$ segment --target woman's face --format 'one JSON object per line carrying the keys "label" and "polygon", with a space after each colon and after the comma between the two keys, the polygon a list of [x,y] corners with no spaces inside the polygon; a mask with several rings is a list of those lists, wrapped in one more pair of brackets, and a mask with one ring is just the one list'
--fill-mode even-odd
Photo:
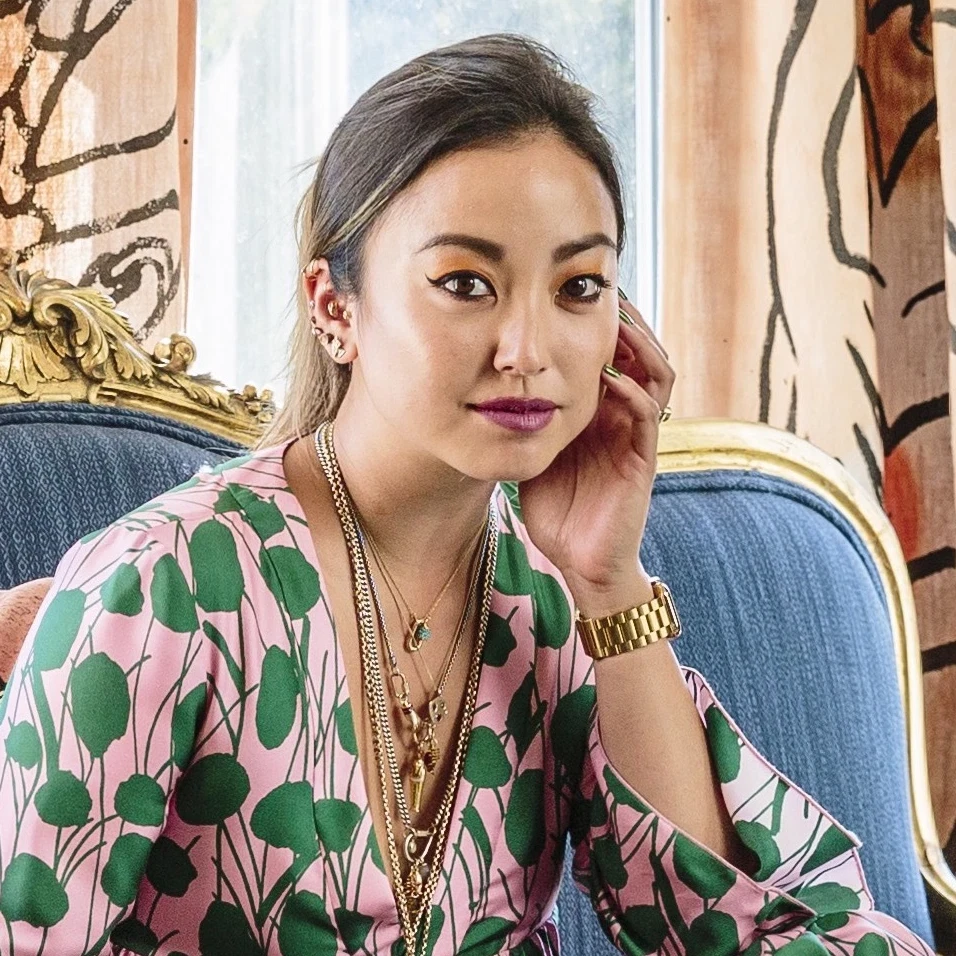
{"label": "woman's face", "polygon": [[[354,363],[346,405],[349,413],[374,414],[396,441],[445,462],[460,473],[482,480],[523,480],[539,475],[593,418],[601,392],[600,369],[613,358],[618,328],[616,217],[611,197],[595,167],[553,134],[542,134],[505,148],[483,148],[443,157],[395,200],[372,230],[366,248],[365,290],[361,302],[346,302],[354,317],[346,343]],[[490,401],[516,399],[553,403],[553,411],[511,412],[487,408]]]}

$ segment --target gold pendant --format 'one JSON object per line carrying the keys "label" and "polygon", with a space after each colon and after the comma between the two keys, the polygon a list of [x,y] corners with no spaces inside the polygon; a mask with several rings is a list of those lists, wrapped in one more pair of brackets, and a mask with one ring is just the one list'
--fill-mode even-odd
{"label": "gold pendant", "polygon": [[429,714],[431,718],[431,722],[436,725],[440,723],[442,719],[446,716],[448,712],[446,703],[443,697],[439,694],[429,701]]}
{"label": "gold pendant", "polygon": [[412,790],[411,795],[411,805],[413,812],[419,813],[421,809],[422,794],[426,771],[426,766],[422,758],[417,758],[414,763],[413,770],[411,777]]}
{"label": "gold pendant", "polygon": [[406,640],[406,649],[412,652],[417,652],[420,648],[423,642],[429,639],[431,635],[431,631],[427,624],[427,619],[423,619],[413,618],[411,625],[409,634]]}

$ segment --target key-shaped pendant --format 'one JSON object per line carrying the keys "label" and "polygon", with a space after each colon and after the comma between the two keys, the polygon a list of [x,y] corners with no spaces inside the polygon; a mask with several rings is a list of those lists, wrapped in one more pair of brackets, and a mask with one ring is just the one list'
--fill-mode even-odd
{"label": "key-shaped pendant", "polygon": [[420,758],[416,758],[413,767],[411,778],[412,789],[411,794],[411,803],[413,812],[419,813],[421,809],[421,803],[426,772],[424,761]]}

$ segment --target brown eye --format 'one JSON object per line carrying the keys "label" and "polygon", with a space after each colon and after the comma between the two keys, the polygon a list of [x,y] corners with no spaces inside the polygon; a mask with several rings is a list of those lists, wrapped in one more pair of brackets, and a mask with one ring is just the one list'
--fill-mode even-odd
{"label": "brown eye", "polygon": [[595,274],[578,276],[568,280],[563,287],[568,297],[579,301],[590,302],[596,301],[600,296],[602,289],[611,286],[603,276]]}
{"label": "brown eye", "polygon": [[430,283],[457,298],[476,300],[493,293],[488,284],[478,276],[472,273],[464,272],[459,272],[436,279],[427,278]]}

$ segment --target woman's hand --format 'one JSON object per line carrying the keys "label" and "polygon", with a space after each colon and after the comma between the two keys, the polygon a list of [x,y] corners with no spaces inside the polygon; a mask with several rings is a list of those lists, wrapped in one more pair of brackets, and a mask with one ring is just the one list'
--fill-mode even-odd
{"label": "woman's hand", "polygon": [[643,580],[646,593],[630,603],[651,597],[639,556],[656,468],[660,412],[667,406],[676,376],[664,349],[638,311],[622,297],[618,306],[636,322],[631,326],[621,319],[613,366],[622,373],[619,378],[602,371],[602,394],[594,418],[541,475],[519,484],[523,518],[528,533],[539,549],[561,570],[582,612],[590,616],[622,609],[601,607],[602,595],[611,604],[622,594],[632,594]]}

